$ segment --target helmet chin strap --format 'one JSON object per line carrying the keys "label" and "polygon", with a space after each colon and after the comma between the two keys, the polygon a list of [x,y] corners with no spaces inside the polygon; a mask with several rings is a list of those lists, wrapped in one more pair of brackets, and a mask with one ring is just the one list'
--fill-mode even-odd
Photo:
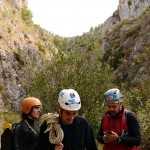
{"label": "helmet chin strap", "polygon": [[122,110],[122,106],[120,106],[119,110],[121,111]]}
{"label": "helmet chin strap", "polygon": [[123,105],[122,104],[119,108],[121,112],[123,108]]}
{"label": "helmet chin strap", "polygon": [[[119,111],[123,110],[122,109],[122,104],[119,108]],[[118,106],[120,102],[118,100]]]}
{"label": "helmet chin strap", "polygon": [[61,118],[62,115],[63,109],[61,108],[59,112]]}
{"label": "helmet chin strap", "polygon": [[33,119],[37,120],[36,119],[35,117],[34,117],[30,114],[29,113],[28,118]]}
{"label": "helmet chin strap", "polygon": [[33,119],[33,120],[36,119],[36,118],[32,116],[33,107],[32,107],[28,115],[28,118]]}

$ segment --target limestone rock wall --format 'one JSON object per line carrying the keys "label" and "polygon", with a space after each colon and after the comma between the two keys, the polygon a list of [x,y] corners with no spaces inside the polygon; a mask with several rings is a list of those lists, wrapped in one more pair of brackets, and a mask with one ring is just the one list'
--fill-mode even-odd
{"label": "limestone rock wall", "polygon": [[[55,45],[50,41],[54,38],[50,33],[43,29],[37,26],[32,25],[27,25],[22,19],[19,14],[18,11],[14,11],[14,9],[11,5],[8,0],[0,0],[0,110],[5,109],[4,104],[8,103],[12,104],[12,107],[18,108],[20,102],[23,98],[27,96],[26,88],[24,87],[25,83],[30,77],[29,73],[33,73],[33,70],[41,66],[44,62],[46,60],[50,61],[53,56],[52,52],[49,49],[49,44],[51,49],[56,50]],[[10,0],[14,7],[15,5],[16,10],[22,7],[28,0]],[[26,75],[25,73],[28,69],[28,74]],[[43,46],[42,49],[40,48],[41,44]]]}
{"label": "limestone rock wall", "polygon": [[10,0],[10,2],[14,8],[19,9],[23,8],[24,4],[25,5],[27,6],[28,2],[28,0]]}
{"label": "limestone rock wall", "polygon": [[122,21],[126,19],[131,20],[132,20],[136,18],[141,15],[143,11],[144,11],[148,8],[150,7],[150,0],[119,0],[119,2],[118,9],[114,12],[112,16],[110,17],[103,23],[102,28],[102,34],[103,34],[108,30],[112,28],[113,26]]}
{"label": "limestone rock wall", "polygon": [[150,5],[150,0],[119,0],[119,5],[118,9],[119,11],[120,21],[125,20],[123,19],[127,19],[131,20],[136,18],[141,15],[142,12],[147,9]]}

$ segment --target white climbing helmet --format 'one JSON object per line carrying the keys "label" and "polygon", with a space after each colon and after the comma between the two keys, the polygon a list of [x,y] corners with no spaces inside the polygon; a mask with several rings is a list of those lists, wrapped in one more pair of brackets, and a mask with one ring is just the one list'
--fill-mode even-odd
{"label": "white climbing helmet", "polygon": [[81,108],[81,103],[79,95],[74,89],[65,89],[61,91],[59,95],[58,102],[59,103],[61,108],[67,110],[73,111],[78,110]]}

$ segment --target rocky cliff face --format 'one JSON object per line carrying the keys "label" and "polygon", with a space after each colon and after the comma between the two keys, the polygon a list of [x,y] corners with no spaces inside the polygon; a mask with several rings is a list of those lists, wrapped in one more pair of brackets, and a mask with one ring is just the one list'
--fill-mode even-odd
{"label": "rocky cliff face", "polygon": [[38,66],[42,65],[45,60],[50,60],[53,54],[50,51],[51,48],[55,53],[57,50],[52,42],[53,36],[45,30],[37,26],[32,23],[28,25],[21,17],[19,12],[18,7],[21,8],[22,4],[26,3],[26,0],[22,0],[20,5],[17,3],[21,1],[16,1],[12,0],[13,4],[17,5],[17,10],[13,8],[7,0],[0,0],[0,110],[4,109],[4,99],[6,104],[7,101],[17,108],[20,101],[27,94],[24,86],[24,82],[28,79],[28,75],[25,76],[25,72],[32,72]]}
{"label": "rocky cliff face", "polygon": [[119,5],[118,9],[119,11],[120,21],[127,19],[131,20],[136,18],[141,15],[142,12],[147,9],[150,5],[150,0],[119,0]]}
{"label": "rocky cliff face", "polygon": [[150,75],[149,73],[150,63],[149,59],[150,55],[150,28],[149,24],[150,20],[150,8],[149,8],[139,17],[133,20],[125,20],[110,30],[106,32],[104,37],[102,41],[103,47],[103,49],[105,52],[103,60],[105,64],[106,62],[110,64],[111,68],[113,68],[115,72],[115,76],[122,82],[134,83],[138,81],[139,80],[144,79]]}
{"label": "rocky cliff face", "polygon": [[119,2],[118,9],[114,12],[112,16],[107,19],[102,26],[102,31],[103,35],[106,31],[110,29],[115,25],[120,22],[127,19],[128,20],[132,20],[136,18],[141,15],[143,11],[150,7],[150,0],[119,0]]}
{"label": "rocky cliff face", "polygon": [[119,4],[118,9],[114,12],[112,16],[107,19],[102,26],[102,33],[105,38],[101,41],[103,49],[106,53],[105,54],[104,60],[110,64],[113,69],[114,67],[116,73],[122,81],[134,81],[147,76],[149,76],[149,65],[150,65],[148,60],[149,58],[149,46],[150,40],[149,31],[150,31],[148,23],[149,21],[149,16],[150,0],[119,0]]}
{"label": "rocky cliff face", "polygon": [[[30,72],[35,69],[42,64],[44,60],[50,60],[53,55],[50,50],[57,52],[57,50],[54,45],[52,41],[53,37],[48,33],[32,24],[33,25],[26,25],[19,15],[18,11],[27,3],[27,0],[0,0],[0,60],[0,110],[4,108],[4,99],[8,101],[17,107],[18,107],[19,101],[27,95],[24,85],[25,79],[27,81],[28,75],[25,76],[25,71]],[[105,21],[103,25],[102,32],[103,33],[125,19],[132,20],[139,16],[140,14],[150,6],[150,0],[119,0],[118,10],[115,11],[112,16]],[[114,37],[112,35],[107,37],[103,42],[104,49],[108,49],[113,46],[113,41]],[[137,44],[138,46],[141,40],[140,36],[131,52],[131,55],[138,49],[141,49],[140,46],[137,48]],[[128,31],[130,27],[126,25],[121,30],[117,35],[124,36],[124,31]],[[143,72],[143,66],[140,66],[139,75],[145,71],[147,71],[145,67]],[[146,34],[145,38],[142,38],[149,42],[149,34]],[[119,68],[125,72],[120,76],[124,77],[126,72],[123,66],[123,69]],[[127,41],[124,41],[123,45],[126,45]],[[147,26],[143,24],[143,27]],[[150,29],[148,27],[147,31]],[[145,23],[149,21],[145,21]]]}
{"label": "rocky cliff face", "polygon": [[15,8],[18,9],[20,9],[24,7],[25,4],[27,7],[28,1],[29,0],[10,0],[11,5]]}

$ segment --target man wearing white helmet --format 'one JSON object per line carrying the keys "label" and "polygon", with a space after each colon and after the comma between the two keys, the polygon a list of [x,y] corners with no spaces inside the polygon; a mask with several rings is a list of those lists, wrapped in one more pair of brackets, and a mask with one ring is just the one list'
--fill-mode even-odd
{"label": "man wearing white helmet", "polygon": [[103,150],[138,150],[138,147],[136,146],[139,146],[141,142],[141,135],[140,126],[138,121],[134,113],[130,111],[124,109],[123,103],[122,100],[123,96],[122,95],[118,89],[114,88],[109,90],[105,93],[104,94],[105,101],[107,105],[108,110],[105,114],[101,122],[101,125],[98,133],[97,140],[100,142],[98,143],[104,144]]}
{"label": "man wearing white helmet", "polygon": [[59,122],[61,126],[62,131],[63,129],[64,136],[61,142],[60,143],[52,144],[49,139],[49,134],[45,134],[44,131],[46,130],[47,126],[46,122],[42,124],[41,129],[39,144],[38,148],[36,149],[41,150],[97,150],[97,146],[95,140],[92,129],[87,120],[83,117],[77,116],[77,114],[81,107],[81,103],[79,95],[75,90],[71,89],[65,89],[60,92],[58,100],[58,106],[60,111]]}

